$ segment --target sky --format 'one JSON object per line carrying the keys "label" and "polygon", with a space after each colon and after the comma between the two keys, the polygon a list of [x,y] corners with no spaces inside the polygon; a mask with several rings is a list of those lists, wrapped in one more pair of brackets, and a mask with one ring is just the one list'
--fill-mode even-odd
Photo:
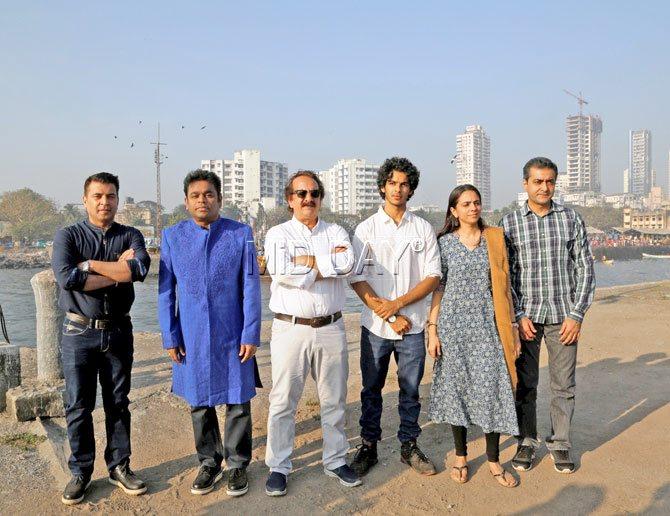
{"label": "sky", "polygon": [[455,168],[449,162],[456,149],[456,135],[472,124],[481,124],[491,138],[492,195],[494,208],[511,203],[521,189],[521,169],[530,156],[546,155],[565,170],[565,117],[578,112],[577,102],[562,90],[581,91],[589,103],[585,110],[603,118],[602,182],[605,193],[622,192],[622,173],[628,164],[628,130],[645,128],[652,131],[652,162],[660,177],[666,178],[670,145],[670,38],[668,34],[670,3],[662,1],[524,2],[371,1],[305,2],[177,2],[166,0],[159,2],[4,2],[0,22],[0,115],[0,191],[29,187],[60,203],[79,202],[84,178],[98,170],[119,174],[122,196],[131,195],[137,200],[156,198],[152,143],[159,123],[167,157],[162,170],[162,202],[169,210],[182,200],[181,180],[204,159],[230,159],[235,149],[260,148],[262,160],[287,162],[289,170],[329,168],[339,158],[362,157],[376,164],[393,155],[407,156],[421,171],[421,183],[411,203],[444,205],[455,182]]}

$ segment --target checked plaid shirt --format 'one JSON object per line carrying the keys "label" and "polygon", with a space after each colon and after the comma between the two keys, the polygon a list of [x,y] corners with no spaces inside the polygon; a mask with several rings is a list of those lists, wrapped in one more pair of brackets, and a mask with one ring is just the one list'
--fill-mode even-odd
{"label": "checked plaid shirt", "polygon": [[513,297],[517,322],[523,317],[528,317],[534,322],[544,324],[560,324],[567,316],[581,323],[592,301],[595,289],[594,264],[583,219],[576,211],[553,202],[549,212],[543,217],[537,216],[525,202],[524,207],[504,216],[500,223],[504,230],[508,251]]}

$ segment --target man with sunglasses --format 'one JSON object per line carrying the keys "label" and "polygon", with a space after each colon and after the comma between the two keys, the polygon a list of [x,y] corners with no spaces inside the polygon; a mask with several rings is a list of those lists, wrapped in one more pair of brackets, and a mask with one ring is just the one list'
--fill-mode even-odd
{"label": "man with sunglasses", "polygon": [[287,476],[292,468],[291,457],[295,434],[295,413],[308,373],[315,379],[320,403],[323,438],[323,464],[326,475],[337,478],[343,486],[352,487],[362,484],[359,477],[346,463],[345,458],[349,448],[344,428],[348,372],[348,351],[341,311],[344,307],[346,276],[353,269],[354,257],[347,232],[338,225],[325,222],[319,218],[324,189],[319,177],[312,171],[299,171],[290,178],[285,189],[285,196],[292,219],[269,230],[266,237],[265,253],[268,270],[272,278],[270,308],[275,314],[270,342],[273,386],[269,398],[269,407],[266,463],[270,470],[266,485],[266,493],[270,496],[286,495]]}

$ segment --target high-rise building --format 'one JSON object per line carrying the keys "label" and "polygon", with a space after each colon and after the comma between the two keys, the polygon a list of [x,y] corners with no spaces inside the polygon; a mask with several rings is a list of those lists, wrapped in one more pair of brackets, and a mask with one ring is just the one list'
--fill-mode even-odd
{"label": "high-rise building", "polygon": [[364,159],[356,158],[354,159],[340,159],[329,169],[319,172],[319,176],[324,184],[326,192],[324,203],[333,213],[344,214],[357,214],[363,210],[374,208],[380,204],[381,200],[376,183],[379,166],[368,162]]}
{"label": "high-rise building", "polygon": [[568,178],[568,187],[570,193],[587,191],[601,192],[601,146],[602,120],[597,115],[575,115],[567,117],[566,122],[567,144],[567,162],[566,171]]}
{"label": "high-rise building", "polygon": [[490,138],[480,125],[469,125],[464,133],[457,135],[456,174],[456,185],[471,184],[478,188],[482,196],[482,206],[485,211],[491,210],[491,198]]}
{"label": "high-rise building", "polygon": [[667,177],[667,183],[666,196],[669,200],[670,198],[670,150],[668,153],[668,158]]}
{"label": "high-rise building", "polygon": [[630,173],[629,180],[630,184],[629,189],[630,193],[641,195],[645,195],[649,193],[652,186],[651,145],[651,132],[647,130],[630,131],[629,146],[629,167]]}
{"label": "high-rise building", "polygon": [[233,160],[201,160],[201,169],[216,172],[222,182],[222,192],[224,201],[231,202],[239,205],[246,204],[250,205],[255,202],[260,203],[267,209],[284,203],[284,188],[288,174],[287,164],[260,160],[260,150],[246,149],[234,152]]}
{"label": "high-rise building", "polygon": [[623,193],[626,194],[630,193],[630,171],[627,167],[623,172]]}

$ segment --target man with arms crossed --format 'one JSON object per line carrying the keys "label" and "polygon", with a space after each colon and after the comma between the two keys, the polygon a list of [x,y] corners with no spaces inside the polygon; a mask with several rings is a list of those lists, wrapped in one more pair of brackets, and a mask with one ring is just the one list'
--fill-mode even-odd
{"label": "man with arms crossed", "polygon": [[107,441],[104,455],[109,473],[109,481],[133,496],[146,492],[146,485],[129,469],[131,421],[128,394],[130,390],[133,358],[133,335],[129,312],[134,299],[133,282],[145,280],[150,264],[143,237],[137,229],[113,222],[118,206],[119,177],[108,173],[97,173],[85,180],[83,203],[87,213],[87,219],[56,232],[53,246],[52,267],[60,289],[59,306],[66,312],[62,340],[62,359],[65,382],[65,408],[68,438],[71,450],[69,466],[73,476],[65,488],[62,497],[63,504],[73,505],[81,502],[90,483],[95,460],[95,443],[92,413],[95,406],[98,377],[101,385]]}
{"label": "man with arms crossed", "polygon": [[[197,495],[209,493],[223,476],[222,463],[226,461],[229,472],[226,492],[230,496],[243,496],[248,490],[247,467],[251,461],[252,441],[251,400],[260,384],[254,356],[260,339],[261,306],[259,273],[252,232],[249,226],[219,216],[222,198],[220,178],[212,172],[196,170],[187,175],[184,181],[185,205],[192,218],[165,229],[162,236],[159,278],[158,309],[164,347],[173,361],[173,392],[185,399],[190,406],[194,437],[200,468],[191,488],[191,493]],[[216,409],[217,405],[226,405],[225,435],[222,443]]]}
{"label": "man with arms crossed", "polygon": [[357,259],[355,274],[348,280],[365,305],[361,318],[361,344],[360,361],[363,387],[361,392],[362,414],[360,420],[362,442],[351,466],[362,476],[378,462],[377,443],[381,438],[382,395],[391,355],[395,357],[398,369],[400,427],[397,435],[401,443],[401,461],[423,475],[435,475],[435,467],[419,448],[416,441],[421,431],[418,421],[420,411],[419,388],[424,371],[426,350],[424,336],[424,327],[428,313],[427,297],[438,285],[441,275],[441,265],[435,232],[429,223],[407,210],[407,203],[417,188],[419,181],[419,170],[406,158],[395,157],[386,160],[378,171],[377,185],[384,204],[378,211],[356,228],[353,244]]}
{"label": "man with arms crossed", "polygon": [[337,478],[343,486],[352,487],[362,484],[359,476],[346,464],[345,457],[349,447],[344,429],[348,372],[348,352],[341,310],[344,309],[346,277],[354,267],[354,256],[346,231],[338,225],[323,221],[318,215],[325,192],[319,177],[312,171],[299,171],[287,181],[285,193],[292,219],[269,230],[266,237],[265,253],[268,269],[272,277],[270,308],[275,314],[272,328],[271,355],[273,387],[269,397],[268,429],[266,463],[270,469],[265,492],[270,496],[286,495],[287,476],[292,468],[291,457],[295,434],[295,413],[308,373],[315,379],[320,404],[323,439],[323,464],[326,475]]}
{"label": "man with arms crossed", "polygon": [[546,440],[556,471],[568,474],[574,472],[575,466],[569,452],[571,445],[569,432],[575,404],[575,374],[577,355],[577,344],[583,319],[592,302],[595,288],[594,265],[584,222],[577,211],[552,202],[558,171],[556,165],[548,158],[536,157],[527,162],[523,170],[523,184],[529,199],[522,208],[507,215],[501,221],[507,242],[514,303],[522,344],[521,354],[516,363],[518,378],[516,405],[520,432],[519,445],[511,465],[518,471],[529,471],[533,466],[533,460],[540,441],[537,434],[536,409],[540,347],[543,338],[548,350],[551,397],[550,410],[551,434]]}

